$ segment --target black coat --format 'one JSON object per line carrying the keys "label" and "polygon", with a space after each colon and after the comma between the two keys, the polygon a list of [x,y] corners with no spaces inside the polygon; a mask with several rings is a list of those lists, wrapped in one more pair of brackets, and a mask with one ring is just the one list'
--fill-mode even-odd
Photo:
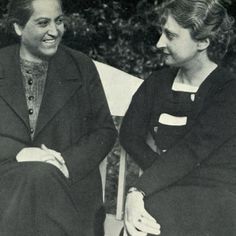
{"label": "black coat", "polygon": [[0,162],[3,163],[10,160],[14,162],[17,153],[24,147],[38,147],[42,144],[61,153],[64,158],[70,174],[71,190],[75,201],[83,215],[84,225],[88,232],[93,232],[96,211],[102,206],[102,193],[101,180],[99,170],[99,164],[111,149],[115,141],[116,133],[103,90],[96,68],[91,59],[81,53],[63,46],[60,46],[57,52],[49,62],[48,73],[42,102],[38,118],[34,139],[30,139],[30,130],[27,105],[22,80],[19,58],[19,46],[12,46],[0,50]]}
{"label": "black coat", "polygon": [[[161,223],[164,228],[163,235],[215,235],[235,235],[235,231],[236,222],[231,223],[230,217],[234,219],[236,215],[236,98],[236,83],[235,76],[225,69],[219,67],[210,74],[197,91],[191,114],[188,118],[186,132],[181,139],[177,139],[168,150],[160,155],[152,150],[146,142],[147,135],[155,128],[149,124],[153,110],[159,115],[162,104],[170,92],[177,70],[166,69],[152,74],[141,86],[134,96],[123,122],[120,135],[121,144],[140,166],[145,171],[135,185],[146,193],[146,207]],[[210,228],[209,219],[214,223],[215,227]],[[217,224],[222,226],[225,231],[218,230]],[[227,232],[227,222],[232,226]],[[194,231],[197,227],[198,233]],[[161,137],[164,139],[169,137]]]}

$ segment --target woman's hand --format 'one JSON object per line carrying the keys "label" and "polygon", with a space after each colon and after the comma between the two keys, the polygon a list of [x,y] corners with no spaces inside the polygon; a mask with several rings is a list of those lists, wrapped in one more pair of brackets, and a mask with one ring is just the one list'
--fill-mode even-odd
{"label": "woman's hand", "polygon": [[19,162],[31,162],[37,161],[44,162],[51,159],[52,160],[56,158],[51,154],[50,153],[45,151],[40,148],[36,147],[26,147],[28,148],[24,148],[17,154],[16,159]]}
{"label": "woman's hand", "polygon": [[63,174],[66,178],[69,178],[69,173],[64,161],[64,160],[60,153],[55,151],[56,150],[49,149],[44,145],[42,145],[41,148],[35,147],[30,147],[24,148],[17,154],[16,159],[19,162],[33,162],[35,161],[48,163],[53,165],[59,169]]}
{"label": "woman's hand", "polygon": [[59,169],[63,174],[66,178],[69,178],[69,173],[67,168],[65,164],[60,164],[57,159],[48,159],[50,160],[46,160],[45,162],[53,165]]}
{"label": "woman's hand", "polygon": [[135,191],[136,192],[129,193],[127,196],[125,208],[125,218],[124,220],[126,229],[131,236],[146,236],[147,234],[160,235],[160,226],[152,216],[145,210],[144,205],[143,197],[142,193]]}
{"label": "woman's hand", "polygon": [[69,172],[65,164],[65,162],[63,158],[60,153],[54,150],[47,148],[43,143],[41,146],[42,150],[43,150],[50,154],[54,156],[54,159],[53,160],[51,159],[44,161],[47,163],[49,163],[55,166],[63,173],[66,178],[69,178]]}

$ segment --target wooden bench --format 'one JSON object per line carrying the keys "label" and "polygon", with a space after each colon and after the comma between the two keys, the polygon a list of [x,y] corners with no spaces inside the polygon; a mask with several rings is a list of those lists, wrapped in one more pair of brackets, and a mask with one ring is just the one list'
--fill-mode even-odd
{"label": "wooden bench", "polygon": [[[110,110],[113,116],[118,116],[123,117],[129,105],[133,95],[144,80],[140,79],[122,71],[115,68],[99,62],[94,61],[99,73],[104,89]],[[123,219],[124,208],[125,192],[126,166],[127,154],[121,146],[120,157],[119,173],[118,182],[117,201],[116,210],[116,220],[122,221]],[[102,179],[103,187],[103,198],[105,202],[105,190],[107,167],[107,157],[100,165],[100,170]]]}

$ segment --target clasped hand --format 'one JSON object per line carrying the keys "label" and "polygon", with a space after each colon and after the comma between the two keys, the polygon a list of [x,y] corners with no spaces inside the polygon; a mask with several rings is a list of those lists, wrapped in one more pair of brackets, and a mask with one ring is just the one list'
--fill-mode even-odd
{"label": "clasped hand", "polygon": [[147,234],[160,235],[160,226],[152,216],[145,210],[144,205],[143,195],[141,193],[137,192],[132,192],[127,195],[126,203],[125,208],[125,218],[124,220],[126,229],[131,236],[146,236]]}
{"label": "clasped hand", "polygon": [[48,148],[43,144],[42,143],[41,148],[35,147],[30,147],[24,148],[17,154],[16,159],[19,162],[25,162],[36,161],[48,163],[53,165],[59,169],[64,175],[67,178],[69,178],[69,173],[64,160],[60,153],[54,150]]}

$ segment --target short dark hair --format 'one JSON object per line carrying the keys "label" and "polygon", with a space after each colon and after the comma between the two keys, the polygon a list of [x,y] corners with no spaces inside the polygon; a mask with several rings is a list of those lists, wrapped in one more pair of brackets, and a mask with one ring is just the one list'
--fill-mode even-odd
{"label": "short dark hair", "polygon": [[194,40],[201,40],[209,38],[210,44],[207,49],[207,53],[210,60],[217,62],[221,60],[227,52],[230,41],[234,19],[228,15],[226,8],[220,3],[220,0],[169,0],[162,4],[160,9],[161,15],[160,21],[161,25],[165,24],[168,15],[170,15],[175,19],[178,24],[184,28],[190,29],[190,34]]}
{"label": "short dark hair", "polygon": [[[14,23],[16,23],[23,27],[24,27],[33,13],[33,8],[32,3],[36,0],[10,0],[8,4],[8,21],[11,26]],[[57,1],[62,5],[62,1],[60,0]]]}
{"label": "short dark hair", "polygon": [[25,26],[25,25],[29,19],[33,12],[32,3],[35,0],[10,0],[8,6],[8,20],[9,24],[17,23],[18,24],[21,26]]}

